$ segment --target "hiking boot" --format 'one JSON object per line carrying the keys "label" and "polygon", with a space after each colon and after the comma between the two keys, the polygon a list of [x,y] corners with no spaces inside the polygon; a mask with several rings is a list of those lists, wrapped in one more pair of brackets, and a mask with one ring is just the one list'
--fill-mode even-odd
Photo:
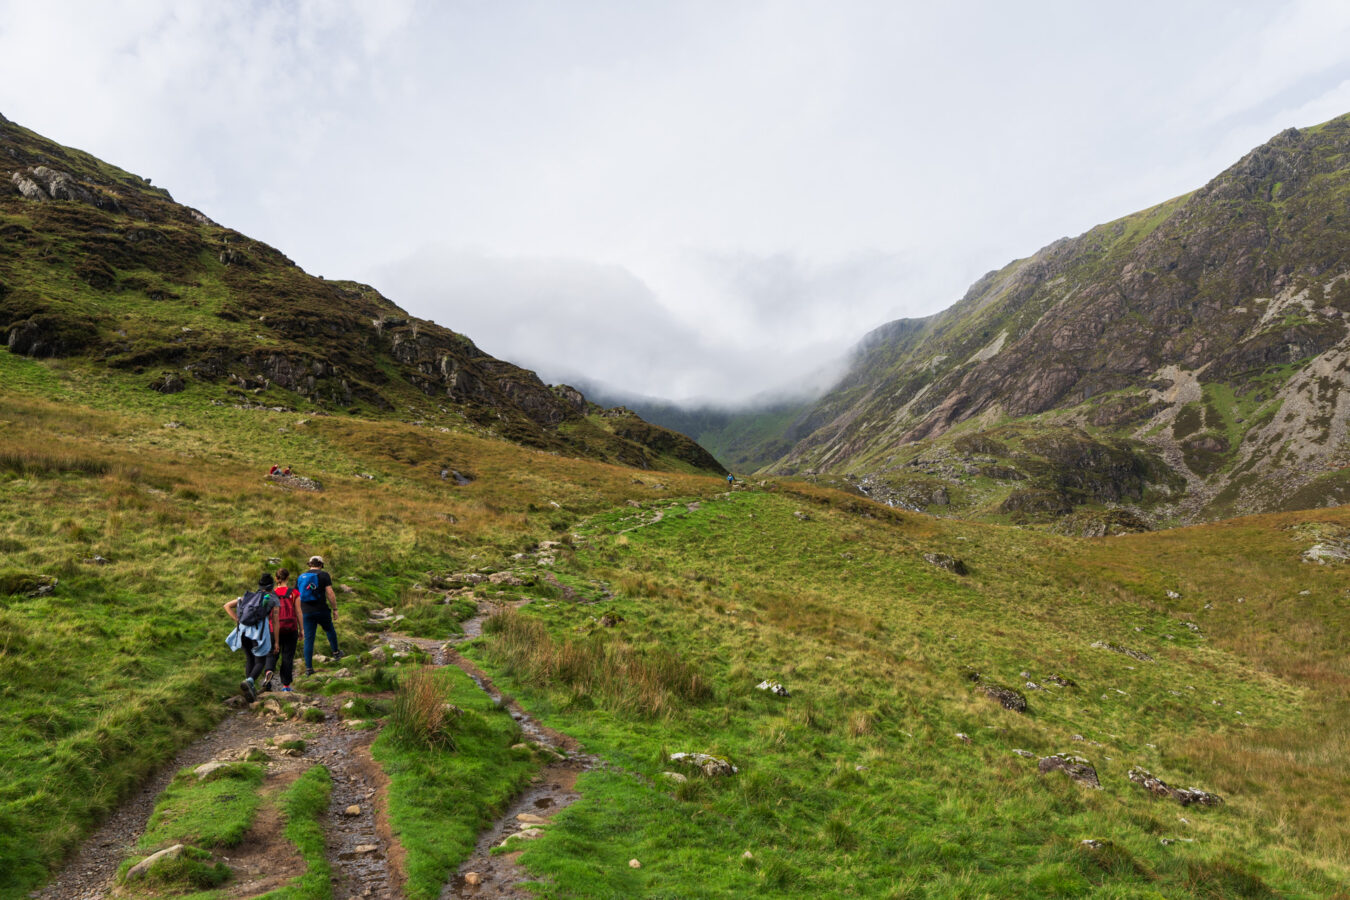
{"label": "hiking boot", "polygon": [[305,674],[308,676],[312,676],[315,674],[315,670],[311,667],[307,667],[305,670]]}
{"label": "hiking boot", "polygon": [[251,703],[257,701],[257,694],[252,678],[247,678],[240,683],[240,690],[244,697]]}
{"label": "hiking boot", "polygon": [[269,672],[264,678],[261,685],[261,692],[269,692],[273,691],[273,675]]}
{"label": "hiking boot", "polygon": [[341,660],[345,655],[341,650],[335,650],[331,659],[335,662]]}
{"label": "hiking boot", "polygon": [[280,688],[282,692],[293,692],[293,688],[289,685],[284,685]]}

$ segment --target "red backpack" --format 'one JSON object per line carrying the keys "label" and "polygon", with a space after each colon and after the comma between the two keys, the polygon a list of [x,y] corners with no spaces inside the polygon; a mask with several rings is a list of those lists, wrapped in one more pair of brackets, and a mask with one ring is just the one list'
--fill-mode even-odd
{"label": "red backpack", "polygon": [[274,592],[279,602],[278,611],[278,632],[290,633],[299,631],[300,621],[296,603],[298,594],[297,590],[292,588],[278,589]]}

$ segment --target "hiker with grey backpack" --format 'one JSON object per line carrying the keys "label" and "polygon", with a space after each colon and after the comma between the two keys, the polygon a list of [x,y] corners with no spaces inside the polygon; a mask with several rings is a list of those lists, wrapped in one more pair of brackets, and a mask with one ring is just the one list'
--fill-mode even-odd
{"label": "hiker with grey backpack", "polygon": [[341,659],[343,655],[339,648],[334,625],[334,617],[337,611],[337,603],[331,577],[324,569],[324,559],[317,555],[310,558],[308,562],[309,568],[297,577],[295,586],[299,593],[301,611],[303,619],[303,655],[306,675],[313,675],[313,650],[316,631],[322,627],[327,637],[335,661]]}
{"label": "hiker with grey backpack", "polygon": [[274,581],[272,574],[264,573],[259,578],[257,589],[228,602],[223,607],[237,625],[225,641],[231,650],[237,651],[241,649],[245,650],[245,678],[240,684],[240,691],[250,703],[257,700],[256,679],[264,673],[271,650],[276,626],[275,617],[278,602],[273,593]]}

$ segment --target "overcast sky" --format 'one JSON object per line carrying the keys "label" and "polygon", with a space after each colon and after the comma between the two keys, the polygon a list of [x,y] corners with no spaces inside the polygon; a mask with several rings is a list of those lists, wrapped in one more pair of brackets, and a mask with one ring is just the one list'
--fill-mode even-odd
{"label": "overcast sky", "polygon": [[875,2],[387,1],[257,2],[0,0],[0,114],[148,178],[218,221],[279,248],[312,274],[368,281],[409,311],[466,334],[487,352],[536,369],[549,381],[585,378],[653,396],[733,402],[773,388],[803,386],[872,327],[899,317],[926,315],[951,305],[978,276],[1057,239],[1191,190],[1285,127],[1312,125],[1350,110],[1350,2],[1316,2]]}

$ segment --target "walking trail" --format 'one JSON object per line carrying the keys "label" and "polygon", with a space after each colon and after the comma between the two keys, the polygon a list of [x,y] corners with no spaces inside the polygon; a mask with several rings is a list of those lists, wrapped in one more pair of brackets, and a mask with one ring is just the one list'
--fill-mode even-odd
{"label": "walking trail", "polygon": [[[217,728],[187,747],[119,807],[36,896],[39,900],[101,900],[114,895],[114,878],[120,862],[133,855],[157,799],[179,770],[213,761],[239,761],[258,749],[269,755],[263,797],[274,798],[313,764],[326,765],[333,778],[332,794],[324,823],[327,859],[333,873],[334,900],[395,900],[402,897],[403,855],[386,818],[388,780],[369,752],[377,733],[341,719],[340,707],[352,697],[344,695],[325,696],[304,691],[318,682],[300,678],[293,694],[265,694],[258,704],[229,714]],[[490,855],[490,851],[514,833],[544,823],[578,798],[574,785],[579,774],[602,765],[598,758],[580,753],[577,741],[540,725],[512,700],[507,707],[528,740],[560,752],[481,836],[472,854],[445,887],[441,898],[528,898],[534,895],[519,885],[531,877],[518,865],[519,852]],[[238,848],[224,851],[220,858],[235,871],[225,890],[229,897],[252,897],[279,887],[305,870],[303,860],[282,833],[283,823],[273,804],[265,803],[252,830]],[[487,677],[457,651],[454,645],[481,634],[482,622],[498,607],[481,600],[478,614],[463,623],[465,634],[445,642],[385,633],[380,644],[395,650],[417,647],[429,652],[433,665],[453,665],[462,669],[497,703],[504,698]],[[296,701],[300,714],[310,707],[324,712],[323,722],[304,723],[283,715],[281,700]],[[277,750],[280,743],[298,738],[305,740],[305,749],[296,756]]]}

